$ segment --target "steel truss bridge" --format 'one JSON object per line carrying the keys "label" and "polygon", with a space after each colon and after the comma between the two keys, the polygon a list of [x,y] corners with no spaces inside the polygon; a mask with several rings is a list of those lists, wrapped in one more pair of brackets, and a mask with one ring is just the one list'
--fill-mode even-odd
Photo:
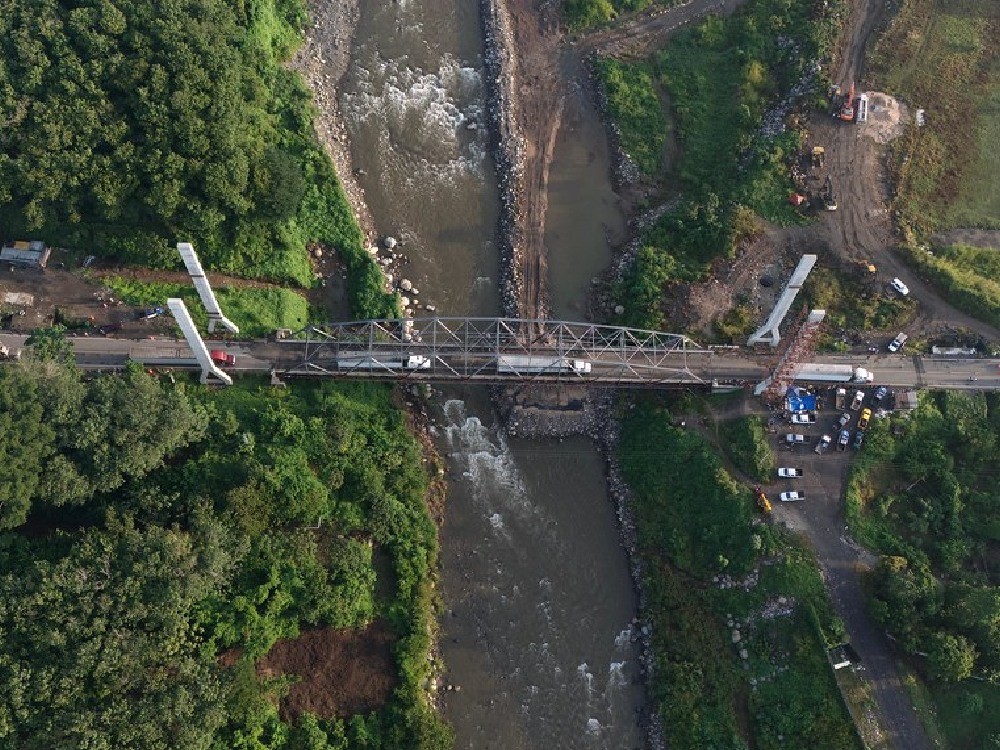
{"label": "steel truss bridge", "polygon": [[[553,320],[501,318],[434,318],[373,320],[312,326],[277,345],[285,349],[275,370],[283,376],[298,376],[433,381],[462,381],[478,383],[599,384],[611,386],[650,387],[709,385],[714,376],[708,370],[715,353],[685,336],[661,332]],[[294,351],[299,357],[296,362],[288,358]]]}

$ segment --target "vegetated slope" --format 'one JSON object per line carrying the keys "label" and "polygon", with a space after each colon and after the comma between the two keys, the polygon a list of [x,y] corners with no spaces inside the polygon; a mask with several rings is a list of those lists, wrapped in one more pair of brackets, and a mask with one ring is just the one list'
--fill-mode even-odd
{"label": "vegetated slope", "polygon": [[[679,33],[662,52],[641,63],[602,61],[597,65],[608,89],[611,114],[625,148],[657,141],[662,135],[654,132],[664,115],[654,86],[662,86],[669,94],[681,148],[677,174],[682,192],[681,202],[642,234],[637,260],[615,291],[615,301],[625,307],[623,322],[640,327],[658,327],[664,322],[661,307],[664,287],[672,281],[701,279],[712,261],[732,253],[738,240],[754,230],[756,214],[777,222],[792,222],[798,217],[786,204],[791,185],[787,163],[799,151],[798,131],[779,132],[780,119],[764,128],[765,114],[794,86],[811,80],[813,62],[828,54],[843,14],[843,2],[833,2],[816,11],[811,5],[780,0],[752,0],[728,18],[710,17],[696,27]],[[648,172],[654,161],[644,148],[634,155],[640,166]]]}
{"label": "vegetated slope", "polygon": [[833,616],[814,558],[777,528],[755,520],[749,488],[738,486],[726,472],[709,444],[700,436],[672,426],[670,415],[655,399],[646,399],[624,419],[618,457],[631,490],[650,620],[655,664],[649,688],[663,722],[668,747],[678,750],[808,747],[818,750],[855,749],[861,746],[839,694],[825,654],[826,640],[837,644],[843,637],[843,624]]}
{"label": "vegetated slope", "polygon": [[[179,239],[194,242],[207,266],[235,274],[308,284],[313,279],[304,246],[311,239],[337,246],[359,278],[367,275],[360,236],[328,160],[313,140],[309,97],[296,75],[280,65],[298,43],[306,15],[302,0],[261,0],[248,4],[216,0],[88,0],[72,7],[50,0],[12,0],[0,15],[0,119],[0,219],[6,235],[42,237],[49,243],[140,264],[171,267],[179,264],[172,244]],[[355,293],[373,294],[359,283]]]}
{"label": "vegetated slope", "polygon": [[[56,336],[40,337],[46,359],[0,369],[0,452],[4,461],[0,580],[0,746],[23,749],[59,747],[161,748],[442,748],[449,738],[423,694],[430,640],[430,574],[436,563],[436,531],[423,502],[427,479],[421,468],[420,453],[386,387],[307,385],[279,390],[248,384],[218,391],[163,383],[139,370],[86,380],[71,366],[58,363],[66,352]],[[366,686],[344,680],[336,694],[283,696],[291,678],[274,669],[303,663],[303,647],[330,661],[344,647],[355,660],[343,669],[375,675]],[[254,666],[282,638],[280,655]],[[316,629],[301,644],[295,640],[304,629]]]}
{"label": "vegetated slope", "polygon": [[876,44],[872,56],[872,74],[879,87],[910,102],[913,108],[926,108],[926,126],[910,128],[894,145],[894,164],[900,224],[922,235],[957,224],[1000,227],[1000,212],[989,209],[998,202],[994,179],[996,162],[995,133],[1000,124],[1000,112],[990,105],[990,97],[1000,90],[1000,7],[995,3],[970,0],[905,0],[885,33]]}
{"label": "vegetated slope", "polygon": [[[1000,551],[1000,498],[996,491],[996,453],[1000,437],[1000,403],[994,394],[969,396],[950,392],[922,395],[920,406],[908,419],[879,420],[874,424],[850,478],[847,493],[847,516],[858,539],[885,555],[872,576],[874,614],[931,681],[932,694],[951,708],[942,714],[944,731],[958,748],[986,748],[1000,736],[1000,725],[995,716],[972,718],[982,711],[983,702],[1000,703]],[[979,708],[962,717],[954,705],[961,695],[980,695]],[[966,679],[972,674],[986,681],[972,686]]]}

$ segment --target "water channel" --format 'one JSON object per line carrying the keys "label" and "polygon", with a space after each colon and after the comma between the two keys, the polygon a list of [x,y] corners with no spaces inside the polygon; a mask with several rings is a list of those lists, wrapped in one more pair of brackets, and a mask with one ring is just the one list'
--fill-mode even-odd
{"label": "water channel", "polygon": [[[448,667],[447,682],[461,689],[447,692],[444,711],[456,730],[458,748],[633,748],[643,744],[635,714],[643,699],[630,625],[636,609],[625,554],[620,546],[613,510],[607,498],[600,455],[584,438],[550,441],[507,440],[500,429],[485,390],[467,389],[442,393],[436,408],[439,447],[448,460],[451,478],[442,544],[442,587],[447,610],[442,617],[442,652]],[[441,313],[494,315],[498,313],[497,188],[483,121],[482,51],[477,4],[461,0],[365,0],[349,69],[340,94],[354,160],[379,232],[399,237],[411,263],[403,271]],[[568,106],[569,135],[558,148],[553,168],[549,242],[553,308],[558,314],[581,318],[587,288],[608,262],[607,238],[622,229],[608,181],[607,150],[602,131],[581,90]]]}

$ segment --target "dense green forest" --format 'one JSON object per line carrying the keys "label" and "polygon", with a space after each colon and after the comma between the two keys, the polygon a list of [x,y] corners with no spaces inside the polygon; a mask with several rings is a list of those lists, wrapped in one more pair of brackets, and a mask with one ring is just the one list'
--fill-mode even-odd
{"label": "dense green forest", "polygon": [[311,240],[336,247],[351,272],[355,306],[390,314],[394,301],[381,293],[381,279],[368,256],[330,162],[314,140],[310,96],[295,73],[282,64],[300,42],[306,15],[303,0],[86,0],[69,4],[51,0],[17,0],[4,4],[0,26],[0,218],[6,235],[39,237],[51,244],[141,265],[176,267],[175,241],[193,241],[207,267],[240,275],[310,285],[313,277],[304,246]]}
{"label": "dense green forest", "polygon": [[[996,458],[1000,437],[1000,401],[995,394],[970,396],[949,392],[922,395],[920,406],[909,418],[875,421],[866,440],[866,446],[853,469],[847,491],[847,514],[857,538],[884,555],[871,577],[872,609],[875,618],[888,630],[931,682],[934,696],[977,695],[981,712],[983,696],[992,704],[1000,703],[1000,547],[1000,498],[996,483]],[[945,727],[948,734],[969,734],[967,725],[974,718],[967,714]],[[989,736],[972,734],[971,741],[958,743],[962,747],[986,747]],[[974,720],[976,725],[1000,738],[1000,724]],[[983,683],[969,684],[970,675],[982,679]]]}
{"label": "dense green forest", "polygon": [[[220,391],[169,383],[138,370],[87,379],[65,360],[65,342],[50,332],[38,336],[22,364],[0,368],[0,453],[4,467],[0,487],[0,748],[216,749],[439,748],[449,746],[449,732],[428,704],[425,692],[432,625],[430,577],[436,562],[436,531],[425,505],[426,480],[417,446],[385,386],[306,385],[277,390],[248,383]],[[388,632],[393,663],[383,704],[353,715],[343,707],[323,718],[279,709],[296,676],[262,674],[254,665],[279,640],[322,626],[338,633]]]}
{"label": "dense green forest", "polygon": [[662,718],[668,746],[676,750],[736,750],[798,747],[819,750],[857,750],[862,746],[836,687],[824,648],[843,639],[843,625],[832,613],[814,557],[793,539],[755,516],[750,488],[738,485],[723,467],[712,445],[699,435],[674,426],[664,402],[649,397],[627,412],[623,422],[619,456],[624,475],[631,488],[650,620],[652,624],[655,665],[649,688]]}
{"label": "dense green forest", "polygon": [[828,55],[845,14],[843,0],[816,5],[785,0],[750,0],[730,17],[710,16],[697,26],[677,34],[667,48],[644,61],[599,60],[595,68],[604,85],[611,115],[618,130],[620,143],[649,177],[661,177],[665,134],[662,93],[668,96],[681,151],[678,163],[671,168],[681,193],[676,205],[644,232],[635,264],[615,290],[615,302],[625,307],[622,323],[654,329],[665,323],[661,307],[665,287],[672,282],[703,279],[713,261],[732,254],[739,239],[755,231],[757,215],[779,223],[798,220],[785,200],[791,185],[787,162],[800,149],[797,131],[774,133],[759,130],[766,112],[796,84],[813,75],[813,64]]}

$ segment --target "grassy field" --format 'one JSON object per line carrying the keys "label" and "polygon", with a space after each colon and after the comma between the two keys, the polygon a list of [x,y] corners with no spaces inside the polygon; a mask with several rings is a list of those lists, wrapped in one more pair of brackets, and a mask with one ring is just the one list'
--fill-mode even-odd
{"label": "grassy field", "polygon": [[900,327],[915,314],[916,306],[912,300],[901,298],[893,293],[887,293],[883,285],[877,282],[859,265],[852,272],[830,267],[817,267],[823,272],[811,274],[804,287],[805,302],[812,309],[823,309],[827,311],[826,328],[833,333],[826,342],[832,346],[837,331],[841,329],[860,331],[889,331]]}
{"label": "grassy field", "polygon": [[1000,326],[1000,254],[994,249],[976,248],[958,245],[934,249],[932,256],[922,247],[907,248],[909,262],[918,269],[942,291],[953,305],[995,326]]}
{"label": "grassy field", "polygon": [[611,58],[604,58],[596,63],[599,76],[603,82],[607,103],[608,114],[618,126],[618,136],[622,148],[646,175],[654,176],[662,169],[664,152],[670,122],[664,112],[651,66],[644,63],[627,64]]}
{"label": "grassy field", "polygon": [[838,643],[844,638],[843,624],[834,616],[813,556],[791,537],[757,519],[748,488],[734,482],[709,444],[699,435],[671,426],[671,416],[660,401],[649,397],[625,416],[619,454],[624,474],[633,490],[641,559],[644,563],[656,665],[650,688],[666,727],[668,745],[675,750],[806,747],[816,750],[856,750],[861,747],[825,655],[827,643]]}
{"label": "grassy field", "polygon": [[[278,288],[231,288],[223,287],[215,290],[219,302],[226,315],[240,328],[241,335],[249,337],[261,337],[269,335],[279,328],[301,329],[308,320],[308,302],[302,294],[288,289]],[[179,297],[185,300],[189,311],[197,324],[203,329],[207,322],[207,316],[195,290],[188,284],[144,283],[118,277],[103,280],[104,284],[128,304],[144,306],[163,306],[167,297]]]}
{"label": "grassy field", "polygon": [[901,220],[920,235],[951,226],[1000,226],[1000,191],[996,189],[995,176],[1000,157],[995,146],[1000,129],[1000,3],[973,0],[904,0],[899,12],[875,48],[872,63],[875,85],[927,111],[927,127],[911,129],[894,147]]}

